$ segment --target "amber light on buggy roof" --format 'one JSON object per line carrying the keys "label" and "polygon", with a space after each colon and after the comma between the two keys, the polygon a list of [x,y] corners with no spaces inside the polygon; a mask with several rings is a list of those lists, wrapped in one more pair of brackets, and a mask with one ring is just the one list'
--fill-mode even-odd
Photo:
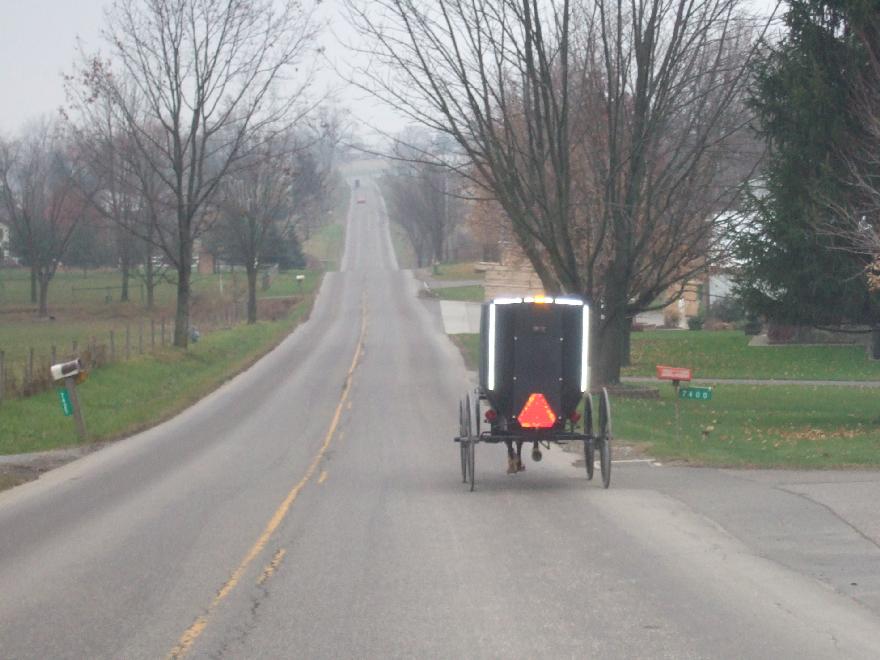
{"label": "amber light on buggy roof", "polygon": [[524,428],[544,429],[553,427],[557,419],[557,416],[552,409],[542,393],[532,393],[529,397],[519,414],[517,419],[520,425]]}

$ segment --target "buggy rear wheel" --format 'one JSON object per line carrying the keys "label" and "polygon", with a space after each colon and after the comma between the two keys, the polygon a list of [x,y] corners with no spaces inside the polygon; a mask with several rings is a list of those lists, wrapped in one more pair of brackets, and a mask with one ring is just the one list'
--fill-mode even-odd
{"label": "buggy rear wheel", "polygon": [[472,438],[467,442],[468,452],[468,465],[469,489],[472,493],[474,489],[475,483],[475,453],[476,439]]}
{"label": "buggy rear wheel", "polygon": [[474,469],[475,465],[475,450],[476,438],[473,434],[473,427],[471,417],[473,408],[471,407],[470,394],[466,395],[464,406],[467,442],[467,468],[470,491],[474,491],[474,485],[475,473]]}
{"label": "buggy rear wheel", "polygon": [[468,476],[467,471],[468,462],[467,447],[465,439],[467,433],[465,421],[464,406],[463,402],[460,401],[459,408],[460,427],[459,428],[459,441],[462,477],[462,482],[466,484]]}
{"label": "buggy rear wheel", "polygon": [[604,489],[610,486],[611,469],[611,453],[612,431],[610,399],[606,388],[603,388],[599,401],[599,443],[598,447],[600,454],[600,465]]}
{"label": "buggy rear wheel", "polygon": [[592,397],[588,392],[584,405],[584,435],[588,437],[583,444],[584,457],[586,472],[588,480],[592,480],[594,473],[595,452],[594,447],[593,424],[593,420]]}

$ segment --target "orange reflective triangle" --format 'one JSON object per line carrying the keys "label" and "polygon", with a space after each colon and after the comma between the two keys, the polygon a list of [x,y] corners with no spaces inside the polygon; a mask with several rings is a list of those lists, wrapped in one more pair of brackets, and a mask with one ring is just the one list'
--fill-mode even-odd
{"label": "orange reflective triangle", "polygon": [[537,428],[539,429],[550,428],[555,424],[557,417],[542,393],[532,393],[520,412],[518,418],[519,424],[524,428]]}

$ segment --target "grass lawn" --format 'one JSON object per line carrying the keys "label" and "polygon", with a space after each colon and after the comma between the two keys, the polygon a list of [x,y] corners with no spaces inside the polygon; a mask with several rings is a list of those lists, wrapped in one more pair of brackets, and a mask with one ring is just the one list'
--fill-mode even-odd
{"label": "grass lawn", "polygon": [[[113,439],[152,426],[184,409],[248,366],[279,343],[307,314],[314,296],[307,296],[285,320],[240,326],[211,333],[185,351],[169,348],[156,354],[106,366],[93,372],[79,390],[91,440]],[[4,401],[0,406],[0,454],[11,454],[45,450],[77,444],[73,420],[62,415],[56,391],[50,391],[27,398]]]}
{"label": "grass lawn", "polygon": [[481,280],[485,278],[485,272],[478,272],[474,270],[475,262],[461,262],[459,263],[448,263],[436,264],[432,270],[432,277],[439,280],[447,280],[451,281],[458,280]]}
{"label": "grass lawn", "polygon": [[[158,343],[160,319],[167,319],[167,341],[171,336],[171,322],[174,316],[174,310],[171,304],[160,306],[150,315],[137,303],[121,303],[85,302],[52,309],[55,320],[39,320],[29,314],[11,314],[5,317],[0,316],[0,350],[4,351],[8,368],[21,368],[27,359],[30,348],[34,348],[37,363],[48,361],[52,345],[56,346],[57,354],[62,357],[72,352],[72,345],[75,341],[79,349],[86,347],[93,336],[102,343],[107,343],[110,331],[114,331],[119,352],[123,350],[126,326],[129,326],[130,340],[133,352],[137,352],[141,322],[145,324],[145,332],[149,334],[149,318],[155,319]],[[267,291],[258,286],[258,299],[266,299],[304,294],[314,291],[320,281],[321,274],[314,271],[290,271],[277,274]],[[202,286],[197,290],[202,297],[231,304],[233,287],[241,289],[239,300],[243,301],[245,297],[244,288],[246,281],[244,273],[200,276]],[[204,330],[198,311],[194,311],[194,324]],[[145,333],[145,347],[149,347],[150,337]],[[304,276],[302,283],[295,278],[300,274]],[[102,278],[109,279],[110,274],[101,273]],[[221,278],[224,294],[220,294]]]}
{"label": "grass lawn", "polygon": [[857,346],[782,346],[748,347],[749,337],[738,331],[647,331],[632,333],[631,366],[624,369],[623,376],[654,376],[658,364],[693,368],[695,378],[805,379],[810,380],[880,380],[880,363],[868,361],[865,348]]}
{"label": "grass lawn", "polygon": [[326,225],[313,233],[309,240],[305,242],[304,249],[308,254],[321,261],[327,271],[339,270],[342,252],[344,248],[344,225],[334,223]]}
{"label": "grass lawn", "polygon": [[397,257],[398,267],[404,270],[417,268],[417,259],[415,251],[404,229],[395,222],[389,222],[389,231],[393,248]]}
{"label": "grass lawn", "polygon": [[[618,396],[612,397],[614,435],[620,441],[644,444],[649,454],[660,459],[682,461],[699,465],[815,468],[880,465],[880,391],[870,388],[827,386],[776,386],[716,385],[710,402],[679,400],[681,434],[677,430],[675,420],[675,401],[671,385],[658,383],[661,400],[628,399]],[[479,335],[459,334],[450,337],[462,352],[469,369],[477,369]],[[701,333],[676,333],[682,337]],[[712,427],[705,439],[702,431]],[[674,359],[662,360],[675,363]]]}
{"label": "grass lawn", "polygon": [[484,302],[484,287],[481,285],[466,285],[468,286],[446,287],[433,289],[434,294],[439,298],[445,300],[473,302]]}
{"label": "grass lawn", "polygon": [[[672,386],[660,387],[661,400],[612,398],[612,416],[615,438],[649,444],[648,452],[657,458],[679,460],[704,465],[813,468],[880,465],[880,407],[877,393],[874,389],[853,387],[767,386],[722,385],[714,388],[712,402],[680,401],[681,435],[676,428]],[[710,427],[709,435],[704,438],[702,431]]]}
{"label": "grass lawn", "polygon": [[462,353],[466,365],[469,370],[477,370],[479,365],[479,334],[456,334],[449,336]]}

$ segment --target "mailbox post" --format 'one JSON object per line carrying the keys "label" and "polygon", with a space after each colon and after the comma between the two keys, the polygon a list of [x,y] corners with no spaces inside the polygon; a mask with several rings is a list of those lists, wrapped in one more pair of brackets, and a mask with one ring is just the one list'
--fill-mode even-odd
{"label": "mailbox post", "polygon": [[692,371],[688,368],[666,366],[664,365],[656,365],[658,379],[671,381],[675,391],[674,400],[674,406],[677,436],[679,440],[681,436],[679,401],[679,390],[681,381],[691,382],[692,378]]}
{"label": "mailbox post", "polygon": [[[50,369],[51,376],[55,382],[63,382],[76,424],[78,435],[81,441],[87,441],[87,434],[84,419],[77,392],[76,385],[85,379],[86,373],[81,360],[77,359],[68,362],[52,365]],[[62,404],[64,407],[64,399],[62,395]]]}

